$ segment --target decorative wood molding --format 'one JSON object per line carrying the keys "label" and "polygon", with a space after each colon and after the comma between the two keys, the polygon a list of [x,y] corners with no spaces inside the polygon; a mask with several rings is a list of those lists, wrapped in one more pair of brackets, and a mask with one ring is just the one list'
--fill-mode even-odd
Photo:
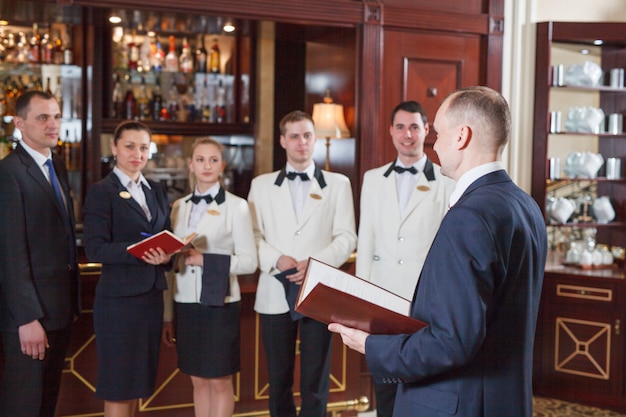
{"label": "decorative wood molding", "polygon": [[358,23],[362,23],[364,14],[364,6],[360,1],[346,0],[319,0],[314,2],[303,0],[282,1],[264,0],[233,0],[226,2],[209,2],[194,0],[181,0],[167,4],[162,3],[158,4],[149,0],[68,0],[78,5],[111,8],[140,8],[181,13],[227,15],[233,18],[239,18],[261,20],[271,20],[295,23],[317,23],[329,25],[351,26]]}

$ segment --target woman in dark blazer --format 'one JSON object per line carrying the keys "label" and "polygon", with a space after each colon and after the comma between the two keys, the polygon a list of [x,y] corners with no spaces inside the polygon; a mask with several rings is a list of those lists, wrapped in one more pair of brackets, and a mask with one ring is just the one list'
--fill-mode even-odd
{"label": "woman in dark blazer", "polygon": [[94,323],[98,361],[98,376],[96,396],[105,400],[104,417],[132,417],[137,409],[137,400],[151,395],[154,391],[159,353],[163,311],[163,291],[166,287],[164,272],[171,258],[159,248],[145,253],[141,260],[126,252],[126,247],[147,236],[170,228],[169,207],[165,191],[158,183],[144,179],[141,172],[148,160],[151,137],[149,129],[139,122],[127,121],[117,127],[110,147],[116,162],[114,170],[105,178],[90,187],[84,206],[84,235],[86,254],[90,261],[102,263],[102,273],[97,285],[94,307]]}

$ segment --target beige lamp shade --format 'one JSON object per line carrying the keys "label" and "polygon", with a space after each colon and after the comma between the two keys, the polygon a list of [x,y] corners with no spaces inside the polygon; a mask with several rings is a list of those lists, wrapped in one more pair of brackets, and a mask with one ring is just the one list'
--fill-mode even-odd
{"label": "beige lamp shade", "polygon": [[324,103],[320,103],[314,104],[312,116],[315,124],[315,132],[317,137],[322,138],[340,139],[342,138],[350,138],[350,132],[345,121],[344,116],[343,105],[332,103],[332,99],[327,93],[327,97],[324,98]]}

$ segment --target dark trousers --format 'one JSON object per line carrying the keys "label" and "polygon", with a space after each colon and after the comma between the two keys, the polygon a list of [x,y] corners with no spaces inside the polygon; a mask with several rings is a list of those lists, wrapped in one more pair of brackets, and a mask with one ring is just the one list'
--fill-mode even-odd
{"label": "dark trousers", "polygon": [[397,384],[381,383],[375,381],[376,409],[376,417],[392,417],[393,415],[394,406],[397,388]]}
{"label": "dark trousers", "polygon": [[50,347],[46,351],[45,359],[40,361],[22,353],[18,333],[3,332],[2,336],[5,359],[2,386],[2,394],[0,412],[0,417],[54,417],[66,352],[68,345],[70,332],[68,327],[64,329],[46,332]]}
{"label": "dark trousers", "polygon": [[292,320],[289,313],[276,315],[269,315],[261,314],[262,336],[269,377],[269,408],[271,417],[296,417],[296,410],[293,394],[294,371],[298,326],[300,330],[300,342],[299,346],[301,375],[300,380],[301,407],[299,417],[325,417],[330,383],[329,379],[332,335],[325,324],[306,317],[296,321]]}

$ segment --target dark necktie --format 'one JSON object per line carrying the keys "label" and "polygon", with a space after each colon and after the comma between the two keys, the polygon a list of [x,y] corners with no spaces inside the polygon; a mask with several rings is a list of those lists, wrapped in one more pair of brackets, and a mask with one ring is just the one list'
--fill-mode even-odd
{"label": "dark necktie", "polygon": [[[59,204],[61,208],[64,226],[69,237],[73,240],[73,232],[71,228],[71,224],[66,204],[63,198],[62,193],[58,179],[51,159],[47,159],[45,164],[48,168],[50,181],[51,184]],[[76,259],[74,251],[72,245],[70,245],[70,261],[72,268],[74,264]]]}
{"label": "dark necktie", "polygon": [[212,202],[213,201],[213,197],[212,196],[208,194],[203,196],[195,195],[195,194],[191,196],[187,201],[190,201],[195,204],[198,204],[201,200],[205,200],[207,203],[208,204]]}
{"label": "dark necktie", "polygon": [[297,177],[301,177],[300,178],[302,181],[306,181],[310,180],[307,174],[308,173],[300,172],[290,172],[286,174],[286,175],[289,180],[293,180]]}
{"label": "dark necktie", "polygon": [[45,164],[48,168],[50,181],[54,191],[57,199],[64,213],[64,222],[68,218],[66,206],[62,194],[60,187],[55,171],[53,164],[51,159],[47,159]]}
{"label": "dark necktie", "polygon": [[416,168],[412,166],[407,168],[401,167],[396,165],[394,168],[395,172],[400,173],[408,172],[412,174],[417,174],[417,172]]}

